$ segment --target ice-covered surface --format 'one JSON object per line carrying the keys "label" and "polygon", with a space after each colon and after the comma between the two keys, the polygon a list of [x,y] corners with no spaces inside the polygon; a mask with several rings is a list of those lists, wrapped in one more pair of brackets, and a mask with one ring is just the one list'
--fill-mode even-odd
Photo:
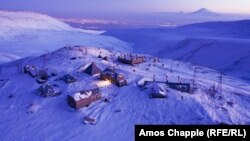
{"label": "ice-covered surface", "polygon": [[118,48],[121,50],[129,50],[129,45],[126,43],[113,37],[97,35],[103,32],[79,29],[74,28],[60,21],[49,16],[37,13],[30,12],[26,12],[18,11],[20,12],[12,11],[0,11],[0,63],[3,63],[30,56],[35,56],[50,52],[60,48],[67,45],[85,45],[89,46],[102,47],[112,49]]}
{"label": "ice-covered surface", "polygon": [[[164,99],[153,99],[149,98],[149,91],[137,87],[137,82],[142,78],[152,80],[154,75],[157,81],[165,81],[165,76],[167,73],[169,81],[177,82],[178,75],[181,81],[191,82],[194,78],[194,67],[192,64],[166,59],[160,59],[160,63],[152,63],[153,56],[145,55],[147,58],[146,62],[137,66],[131,66],[123,64],[117,62],[117,57],[121,53],[115,51],[111,52],[104,49],[92,48],[88,48],[90,54],[86,55],[79,51],[78,48],[65,48],[46,55],[46,60],[42,57],[38,57],[28,58],[6,64],[0,66],[1,70],[0,78],[8,80],[4,86],[0,89],[0,132],[0,140],[68,140],[77,141],[82,139],[87,140],[130,141],[134,140],[134,124],[218,124],[222,123],[233,124],[250,124],[250,88],[248,84],[236,78],[223,75],[222,94],[214,96],[207,94],[208,89],[213,85],[218,83],[218,72],[205,67],[196,66],[197,70],[195,80],[198,90],[193,94],[184,93],[169,89],[167,93],[168,97]],[[48,81],[57,83],[62,89],[62,94],[56,97],[48,98],[43,98],[38,95],[36,91],[39,86],[35,79],[17,70],[20,65],[30,64],[58,71],[58,76],[50,78]],[[78,73],[75,71],[78,67],[89,63],[94,61],[99,67],[116,66],[117,72],[125,74],[128,81],[128,86],[122,87],[118,87],[110,83],[105,83],[105,81],[100,81],[98,77],[92,77],[83,73]],[[110,103],[100,100],[81,110],[76,111],[69,106],[66,98],[68,94],[81,90],[90,84],[101,86],[100,90],[103,96],[109,99]],[[78,81],[69,85],[55,79],[69,72],[76,77]],[[108,62],[98,58],[100,50],[108,57],[112,54],[117,56]],[[89,117],[98,123],[95,125],[83,124],[84,117]],[[75,60],[69,59],[76,56],[80,57]],[[27,111],[35,111],[32,113],[27,113]],[[151,64],[150,68],[147,64]]]}

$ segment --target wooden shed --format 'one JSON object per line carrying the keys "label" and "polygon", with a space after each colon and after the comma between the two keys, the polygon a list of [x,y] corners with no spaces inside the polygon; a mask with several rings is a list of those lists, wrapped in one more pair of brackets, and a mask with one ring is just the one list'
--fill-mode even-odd
{"label": "wooden shed", "polygon": [[100,92],[99,88],[95,88],[93,89],[83,90],[79,92],[78,92],[68,95],[68,104],[72,107],[78,110],[79,109],[83,107],[89,106],[92,103],[102,98],[102,96]]}

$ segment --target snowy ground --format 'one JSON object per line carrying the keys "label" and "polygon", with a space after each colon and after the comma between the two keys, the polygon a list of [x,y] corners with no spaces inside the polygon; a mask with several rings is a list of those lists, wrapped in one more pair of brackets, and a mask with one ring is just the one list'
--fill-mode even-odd
{"label": "snowy ground", "polygon": [[[134,136],[134,124],[218,124],[222,123],[233,124],[250,124],[250,89],[249,85],[236,78],[223,76],[223,93],[214,97],[210,96],[205,92],[213,85],[218,83],[218,72],[205,67],[197,66],[196,82],[198,89],[194,94],[183,93],[167,88],[169,90],[167,98],[163,99],[153,99],[149,98],[149,90],[142,90],[135,84],[143,78],[152,79],[155,74],[157,80],[164,81],[166,73],[171,81],[176,82],[179,75],[182,82],[190,82],[194,79],[193,70],[194,66],[192,64],[184,63],[167,59],[160,59],[161,63],[152,64],[153,56],[147,55],[147,62],[134,67],[118,63],[116,59],[120,52],[101,49],[93,47],[88,47],[88,56],[77,50],[80,46],[69,50],[65,48],[48,54],[44,56],[27,58],[6,64],[0,66],[0,79],[0,112],[1,116],[0,121],[0,140],[66,140],[105,140],[109,141],[122,140],[127,141],[133,140]],[[58,84],[63,91],[62,95],[51,98],[43,98],[36,92],[39,85],[35,79],[19,71],[25,64],[31,64],[41,68],[45,68],[57,71],[59,76],[53,77],[48,82]],[[96,77],[92,77],[83,73],[77,73],[77,68],[90,62],[94,62],[103,69],[109,66],[116,66],[117,70],[125,75],[128,81],[128,86],[119,88],[112,84],[108,84]],[[96,84],[101,87],[101,91],[104,97],[110,98],[111,102],[107,103],[100,100],[81,110],[77,111],[69,107],[67,103],[66,95],[80,90],[90,84]],[[69,73],[75,76],[78,81],[72,84],[66,84],[61,81],[54,81],[60,76],[64,75],[65,73]],[[97,125],[86,125],[82,123],[84,116],[88,116],[97,120]],[[97,57],[101,51],[103,56],[116,55],[109,61],[105,61]],[[77,60],[71,60],[70,57],[77,57]],[[36,106],[30,107],[32,103]],[[148,64],[151,64],[148,71]]]}

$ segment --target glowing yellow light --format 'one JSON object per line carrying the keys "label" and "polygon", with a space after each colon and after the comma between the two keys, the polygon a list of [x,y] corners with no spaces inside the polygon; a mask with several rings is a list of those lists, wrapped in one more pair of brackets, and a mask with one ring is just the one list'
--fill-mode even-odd
{"label": "glowing yellow light", "polygon": [[112,84],[107,80],[105,81],[98,81],[97,84],[98,87],[106,87]]}

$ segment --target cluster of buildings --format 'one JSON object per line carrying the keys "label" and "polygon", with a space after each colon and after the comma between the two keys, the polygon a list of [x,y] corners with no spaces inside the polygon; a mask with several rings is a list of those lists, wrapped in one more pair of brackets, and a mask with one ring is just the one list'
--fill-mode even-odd
{"label": "cluster of buildings", "polygon": [[[61,94],[61,90],[59,86],[55,84],[51,84],[47,83],[48,79],[52,77],[57,75],[56,73],[46,70],[40,70],[34,66],[30,65],[26,65],[24,68],[24,72],[30,75],[31,77],[36,78],[36,81],[41,84],[38,90],[42,97],[51,97],[56,96]],[[67,99],[69,106],[77,110],[88,106],[92,103],[102,99],[102,95],[100,89],[97,87],[87,87],[87,88],[77,92],[67,95]],[[113,84],[119,87],[126,86],[128,83],[124,74],[118,73],[115,69],[107,68],[103,70],[97,66],[94,62],[93,62],[80,71],[93,76],[99,75],[100,80],[108,81]],[[117,57],[118,62],[134,66],[137,64],[144,63],[146,60],[145,56],[141,56],[129,54],[124,54]],[[155,82],[150,85],[151,91],[150,97],[154,98],[166,98],[166,89],[156,82]],[[168,82],[164,84],[166,84],[171,88],[182,91],[186,92],[190,92],[190,85],[188,84],[172,83]],[[69,74],[68,73],[58,79],[68,83],[73,83],[77,81],[75,77]]]}
{"label": "cluster of buildings", "polygon": [[[38,88],[38,92],[39,92],[41,97],[52,97],[57,96],[61,94],[61,90],[59,86],[56,84],[50,84],[46,81],[50,78],[57,75],[55,74],[50,74],[48,70],[40,70],[36,67],[32,65],[26,65],[24,68],[24,73],[28,73],[31,77],[36,78],[37,82],[42,85]],[[102,99],[102,95],[100,89],[97,87],[93,88],[89,88],[67,95],[68,103],[72,108],[78,109],[77,110],[88,106],[92,103],[98,100]],[[108,81],[118,86],[119,87],[125,86],[127,85],[127,81],[124,75],[115,71],[114,69],[106,68],[106,69],[102,71],[102,69],[97,66],[93,61],[92,63],[87,66],[82,72],[83,72],[90,75],[90,76],[99,75],[101,80]],[[73,76],[69,74],[65,74],[65,75],[61,77],[60,76],[58,80],[62,80],[66,83],[73,83],[77,81],[77,79]]]}

